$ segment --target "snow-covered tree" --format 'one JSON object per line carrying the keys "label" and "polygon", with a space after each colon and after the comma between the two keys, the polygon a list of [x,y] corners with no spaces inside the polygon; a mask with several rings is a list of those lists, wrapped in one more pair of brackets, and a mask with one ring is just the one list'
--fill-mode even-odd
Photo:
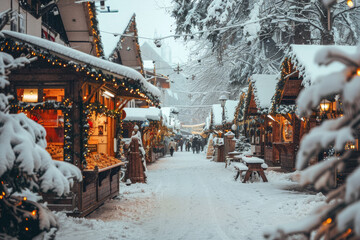
{"label": "snow-covered tree", "polygon": [[[302,91],[297,100],[298,109],[301,116],[309,116],[314,109],[318,107],[321,101],[329,97],[339,96],[343,104],[343,117],[324,121],[321,125],[313,129],[303,138],[297,157],[296,169],[301,170],[300,185],[313,184],[316,189],[324,189],[328,191],[327,204],[315,211],[312,215],[300,222],[299,221],[292,225],[281,226],[275,230],[264,234],[268,239],[285,239],[291,235],[302,234],[311,239],[360,239],[360,171],[358,153],[345,149],[345,145],[359,138],[360,118],[360,48],[352,55],[346,54],[334,48],[328,48],[318,52],[315,61],[320,65],[341,64],[346,65],[342,71],[320,77],[316,83]],[[341,170],[351,162],[356,164],[344,184],[334,189],[334,170]],[[314,165],[309,166],[310,159],[331,145],[340,155],[331,157]]]}
{"label": "snow-covered tree", "polygon": [[[302,0],[296,1],[287,0],[283,1],[272,0],[268,1],[260,0],[255,1],[243,0],[200,0],[196,1],[186,0],[173,0],[174,6],[172,14],[176,21],[176,33],[185,35],[185,39],[201,38],[211,43],[210,51],[203,52],[202,56],[197,56],[199,60],[212,54],[219,63],[221,69],[221,63],[231,62],[231,68],[224,77],[233,85],[242,87],[252,73],[273,73],[278,70],[279,63],[290,44],[348,44],[353,45],[358,42],[358,34],[360,33],[359,8],[349,8],[344,1],[333,6],[329,13],[323,4],[319,1]],[[207,72],[211,67],[202,66],[203,72]],[[207,46],[202,41],[199,46]]]}
{"label": "snow-covered tree", "polygon": [[38,192],[51,192],[55,193],[59,196],[69,193],[74,180],[81,181],[82,177],[80,170],[75,166],[65,162],[57,161],[53,161],[49,153],[45,150],[46,146],[46,131],[42,126],[28,118],[25,114],[9,114],[9,102],[13,97],[5,94],[4,88],[9,84],[8,77],[10,73],[11,69],[22,67],[32,61],[25,57],[20,57],[15,59],[10,55],[0,51],[0,238],[4,237],[8,235],[22,239],[30,239],[35,236],[54,227],[57,227],[57,221],[55,216],[43,205],[38,203],[39,197]]}

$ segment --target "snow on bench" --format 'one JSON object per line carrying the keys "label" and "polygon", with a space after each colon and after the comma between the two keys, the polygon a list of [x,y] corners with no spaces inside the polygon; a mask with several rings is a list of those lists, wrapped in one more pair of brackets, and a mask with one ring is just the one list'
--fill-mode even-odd
{"label": "snow on bench", "polygon": [[269,166],[265,163],[264,163],[260,165],[262,166],[261,167],[266,170],[268,167]]}
{"label": "snow on bench", "polygon": [[239,171],[247,171],[248,169],[248,168],[245,164],[241,163],[235,162],[233,164],[234,168],[238,170]]}

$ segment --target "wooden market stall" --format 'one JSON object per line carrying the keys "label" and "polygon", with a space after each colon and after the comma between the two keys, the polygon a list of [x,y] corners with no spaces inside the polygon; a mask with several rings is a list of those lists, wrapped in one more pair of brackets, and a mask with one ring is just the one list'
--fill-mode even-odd
{"label": "wooden market stall", "polygon": [[162,126],[162,122],[161,113],[159,108],[149,107],[151,108],[124,108],[126,115],[123,121],[123,129],[122,138],[130,138],[134,127],[136,124],[140,129],[142,140],[143,145],[146,155],[146,161],[149,163],[156,161],[160,157],[164,156],[165,152],[164,145],[164,127]]}
{"label": "wooden market stall", "polygon": [[[296,157],[302,137],[314,127],[320,124],[323,118],[330,118],[337,117],[341,113],[340,102],[335,101],[335,96],[329,96],[329,99],[324,99],[317,110],[316,108],[313,113],[309,118],[300,118],[296,113],[296,101],[301,89],[314,84],[319,76],[326,75],[341,70],[342,64],[332,64],[328,66],[319,66],[315,62],[315,54],[320,50],[327,46],[315,45],[291,45],[289,53],[284,59],[281,66],[281,75],[276,87],[276,91],[273,99],[271,113],[269,116],[273,121],[273,145],[279,152],[279,158],[281,167],[286,170],[294,170]],[[354,52],[356,47],[342,46],[336,46],[346,52]],[[323,159],[324,156],[319,156],[317,159],[313,159],[313,162]]]}
{"label": "wooden market stall", "polygon": [[250,77],[248,91],[245,100],[243,114],[245,130],[245,136],[250,140],[251,148],[253,155],[264,158],[267,163],[271,165],[277,165],[277,153],[272,146],[273,137],[272,132],[272,126],[273,122],[268,117],[269,110],[271,106],[271,99],[274,94],[277,81],[277,75],[255,74]]}
{"label": "wooden market stall", "polygon": [[[209,124],[208,128],[210,132],[214,133],[218,136],[224,137],[226,133],[231,131],[231,128],[233,124],[234,120],[235,113],[238,102],[234,100],[227,100],[223,109],[220,104],[213,104],[212,107],[209,120],[208,119]],[[215,156],[216,154],[215,160],[219,162],[224,162],[227,155],[229,151],[227,147],[225,149],[224,140],[215,145]]]}
{"label": "wooden market stall", "polygon": [[57,197],[51,194],[43,195],[49,207],[55,210],[65,210],[75,216],[85,216],[111,197],[118,195],[119,191],[119,173],[122,163],[119,159],[121,154],[120,143],[121,121],[123,113],[122,109],[130,99],[142,99],[153,105],[157,105],[159,93],[157,89],[145,81],[141,74],[134,70],[40,38],[9,31],[3,31],[5,38],[0,39],[1,51],[9,53],[15,57],[22,55],[28,55],[37,59],[30,64],[20,70],[13,70],[9,78],[11,85],[6,89],[16,97],[11,106],[13,112],[22,112],[35,121],[42,125],[47,133],[48,151],[54,160],[64,161],[74,164],[82,170],[83,182],[75,183],[72,189],[72,195],[65,197]]}

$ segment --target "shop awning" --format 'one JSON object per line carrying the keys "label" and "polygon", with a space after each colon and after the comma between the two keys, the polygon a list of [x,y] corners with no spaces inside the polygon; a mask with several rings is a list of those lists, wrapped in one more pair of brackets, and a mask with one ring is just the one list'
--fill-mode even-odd
{"label": "shop awning", "polygon": [[148,98],[154,103],[158,103],[161,93],[159,89],[148,82],[145,79],[139,72],[131,68],[96,57],[48,40],[33,36],[11,31],[4,30],[0,32],[0,37],[2,37],[6,40],[11,40],[15,41],[15,50],[19,46],[19,49],[26,48],[31,52],[33,56],[43,57],[44,59],[53,60],[58,58],[77,68],[81,71],[85,71],[89,75],[99,79],[96,80],[120,84],[123,86],[131,88],[132,92],[137,94],[141,97]]}

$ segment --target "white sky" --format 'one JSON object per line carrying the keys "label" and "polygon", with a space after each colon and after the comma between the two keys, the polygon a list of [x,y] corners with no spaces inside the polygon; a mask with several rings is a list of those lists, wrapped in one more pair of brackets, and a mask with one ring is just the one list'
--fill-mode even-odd
{"label": "white sky", "polygon": [[[107,0],[105,3],[106,6],[110,6],[110,10],[118,10],[118,13],[98,13],[100,31],[105,31],[115,33],[122,33],[127,25],[133,13],[135,13],[138,32],[139,37],[148,37],[146,38],[162,37],[172,35],[174,34],[175,25],[174,20],[170,15],[172,5],[171,0]],[[174,38],[170,38],[163,40],[162,47],[166,48],[166,45],[170,46],[173,63],[184,63],[187,59],[187,51],[182,40],[179,39],[175,41]],[[120,37],[114,37],[114,35],[101,32],[101,35],[104,46],[105,54],[108,55],[115,46],[119,38]],[[152,40],[147,40],[139,38],[140,47],[144,41],[150,41],[153,46],[155,46]],[[161,53],[161,49],[158,47],[159,53]]]}

